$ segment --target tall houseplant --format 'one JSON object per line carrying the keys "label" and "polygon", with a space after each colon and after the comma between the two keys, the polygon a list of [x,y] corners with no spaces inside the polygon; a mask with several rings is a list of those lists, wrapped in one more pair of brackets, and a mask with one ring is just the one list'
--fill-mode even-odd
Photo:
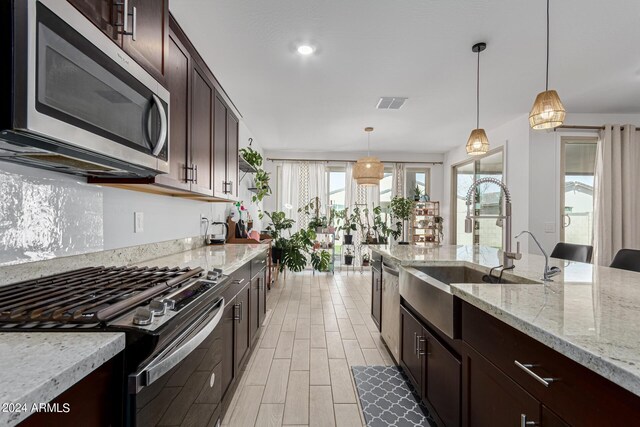
{"label": "tall houseplant", "polygon": [[355,214],[349,214],[349,208],[344,209],[336,212],[336,217],[338,221],[343,223],[339,227],[340,230],[344,231],[344,244],[348,245],[352,244],[352,237],[351,233],[356,230],[356,223],[354,222]]}
{"label": "tall houseplant", "polygon": [[405,234],[404,232],[405,224],[410,218],[414,203],[412,200],[403,197],[395,196],[391,201],[390,206],[392,215],[394,219],[399,221],[395,224],[400,226],[402,239],[399,243],[405,245],[409,243],[405,241]]}

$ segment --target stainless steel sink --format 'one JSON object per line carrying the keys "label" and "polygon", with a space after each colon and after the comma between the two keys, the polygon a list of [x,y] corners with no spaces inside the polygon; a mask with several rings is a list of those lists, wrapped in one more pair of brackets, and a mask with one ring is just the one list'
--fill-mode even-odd
{"label": "stainless steel sink", "polygon": [[[483,276],[488,275],[490,269],[480,270],[464,266],[417,266],[415,267],[402,267],[400,278],[400,295],[404,301],[426,320],[446,335],[454,339],[460,337],[460,300],[452,295],[450,285],[456,283],[484,283]],[[513,283],[540,283],[505,272],[500,283],[508,284]]]}
{"label": "stainless steel sink", "polygon": [[[484,283],[483,277],[488,275],[489,269],[483,271],[464,266],[424,266],[422,267],[413,267],[417,270],[447,285],[454,283]],[[504,272],[502,279],[499,283],[512,284],[520,283],[527,284],[540,283],[514,275],[509,272]],[[494,273],[496,277],[500,273]]]}

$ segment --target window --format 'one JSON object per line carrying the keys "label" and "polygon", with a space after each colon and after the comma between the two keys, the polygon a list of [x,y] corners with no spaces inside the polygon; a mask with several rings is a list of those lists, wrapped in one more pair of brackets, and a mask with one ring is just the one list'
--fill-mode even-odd
{"label": "window", "polygon": [[562,218],[560,239],[564,242],[578,244],[591,245],[593,237],[593,212],[595,167],[597,146],[597,138],[587,138],[563,137],[561,141],[561,212]]}
{"label": "window", "polygon": [[327,169],[327,183],[328,195],[327,200],[329,201],[329,205],[337,210],[341,210],[345,208],[345,203],[346,173],[344,167],[332,167]]}
{"label": "window", "polygon": [[[478,159],[473,159],[453,167],[453,187],[455,200],[453,217],[455,244],[474,244],[502,248],[502,232],[501,221],[494,218],[473,219],[473,233],[466,234],[464,224],[466,216],[466,195],[472,184],[478,179],[486,177],[492,177],[502,181],[503,177],[504,156],[502,148]],[[475,202],[472,206],[472,214],[479,215],[497,216],[502,214],[503,202],[503,194],[499,186],[485,183],[476,188]]]}
{"label": "window", "polygon": [[393,172],[393,167],[384,167],[384,175],[380,182],[379,186],[380,196],[380,204],[383,210],[387,211],[389,207],[392,198]]}
{"label": "window", "polygon": [[412,199],[415,195],[415,191],[416,185],[420,190],[421,194],[430,194],[430,169],[426,168],[406,168],[405,197]]}

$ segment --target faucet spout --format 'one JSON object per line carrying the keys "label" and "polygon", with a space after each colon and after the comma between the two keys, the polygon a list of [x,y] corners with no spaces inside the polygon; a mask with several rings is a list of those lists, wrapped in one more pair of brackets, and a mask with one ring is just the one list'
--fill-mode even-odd
{"label": "faucet spout", "polygon": [[549,267],[549,257],[543,247],[532,232],[525,230],[515,236],[516,239],[520,237],[524,234],[530,235],[544,256],[545,258],[545,265],[542,279],[545,281],[554,281],[550,278],[560,273],[561,269],[558,267]]}
{"label": "faucet spout", "polygon": [[504,215],[495,218],[504,218],[503,241],[503,268],[513,268],[513,259],[521,259],[521,255],[518,244],[517,252],[512,252],[512,214],[511,195],[506,185],[500,180],[490,177],[485,177],[477,180],[471,185],[467,193],[466,198],[467,215],[465,221],[465,232],[470,233],[473,231],[472,222],[472,218],[482,218],[482,216],[471,215],[471,211],[472,199],[476,189],[480,184],[487,183],[498,185],[505,196],[505,208]]}

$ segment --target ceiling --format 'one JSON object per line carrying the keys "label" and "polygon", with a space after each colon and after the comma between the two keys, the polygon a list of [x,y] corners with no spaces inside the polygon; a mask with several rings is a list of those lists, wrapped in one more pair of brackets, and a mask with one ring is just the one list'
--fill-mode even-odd
{"label": "ceiling", "polygon": [[[544,90],[545,42],[545,0],[223,0],[171,0],[170,9],[244,117],[257,142],[265,149],[305,151],[352,151],[366,148],[365,126],[374,126],[371,150],[377,152],[399,152],[440,153],[464,144],[475,123],[475,100],[476,56],[470,49],[475,42],[487,41],[487,50],[481,54],[481,104],[480,126],[489,130],[528,111],[537,93]],[[550,88],[557,89],[569,113],[640,113],[640,3],[636,0],[556,0],[551,2],[551,45]],[[401,111],[374,109],[380,96],[409,97]],[[315,45],[316,53],[309,57],[300,56],[295,49],[300,42]]]}

